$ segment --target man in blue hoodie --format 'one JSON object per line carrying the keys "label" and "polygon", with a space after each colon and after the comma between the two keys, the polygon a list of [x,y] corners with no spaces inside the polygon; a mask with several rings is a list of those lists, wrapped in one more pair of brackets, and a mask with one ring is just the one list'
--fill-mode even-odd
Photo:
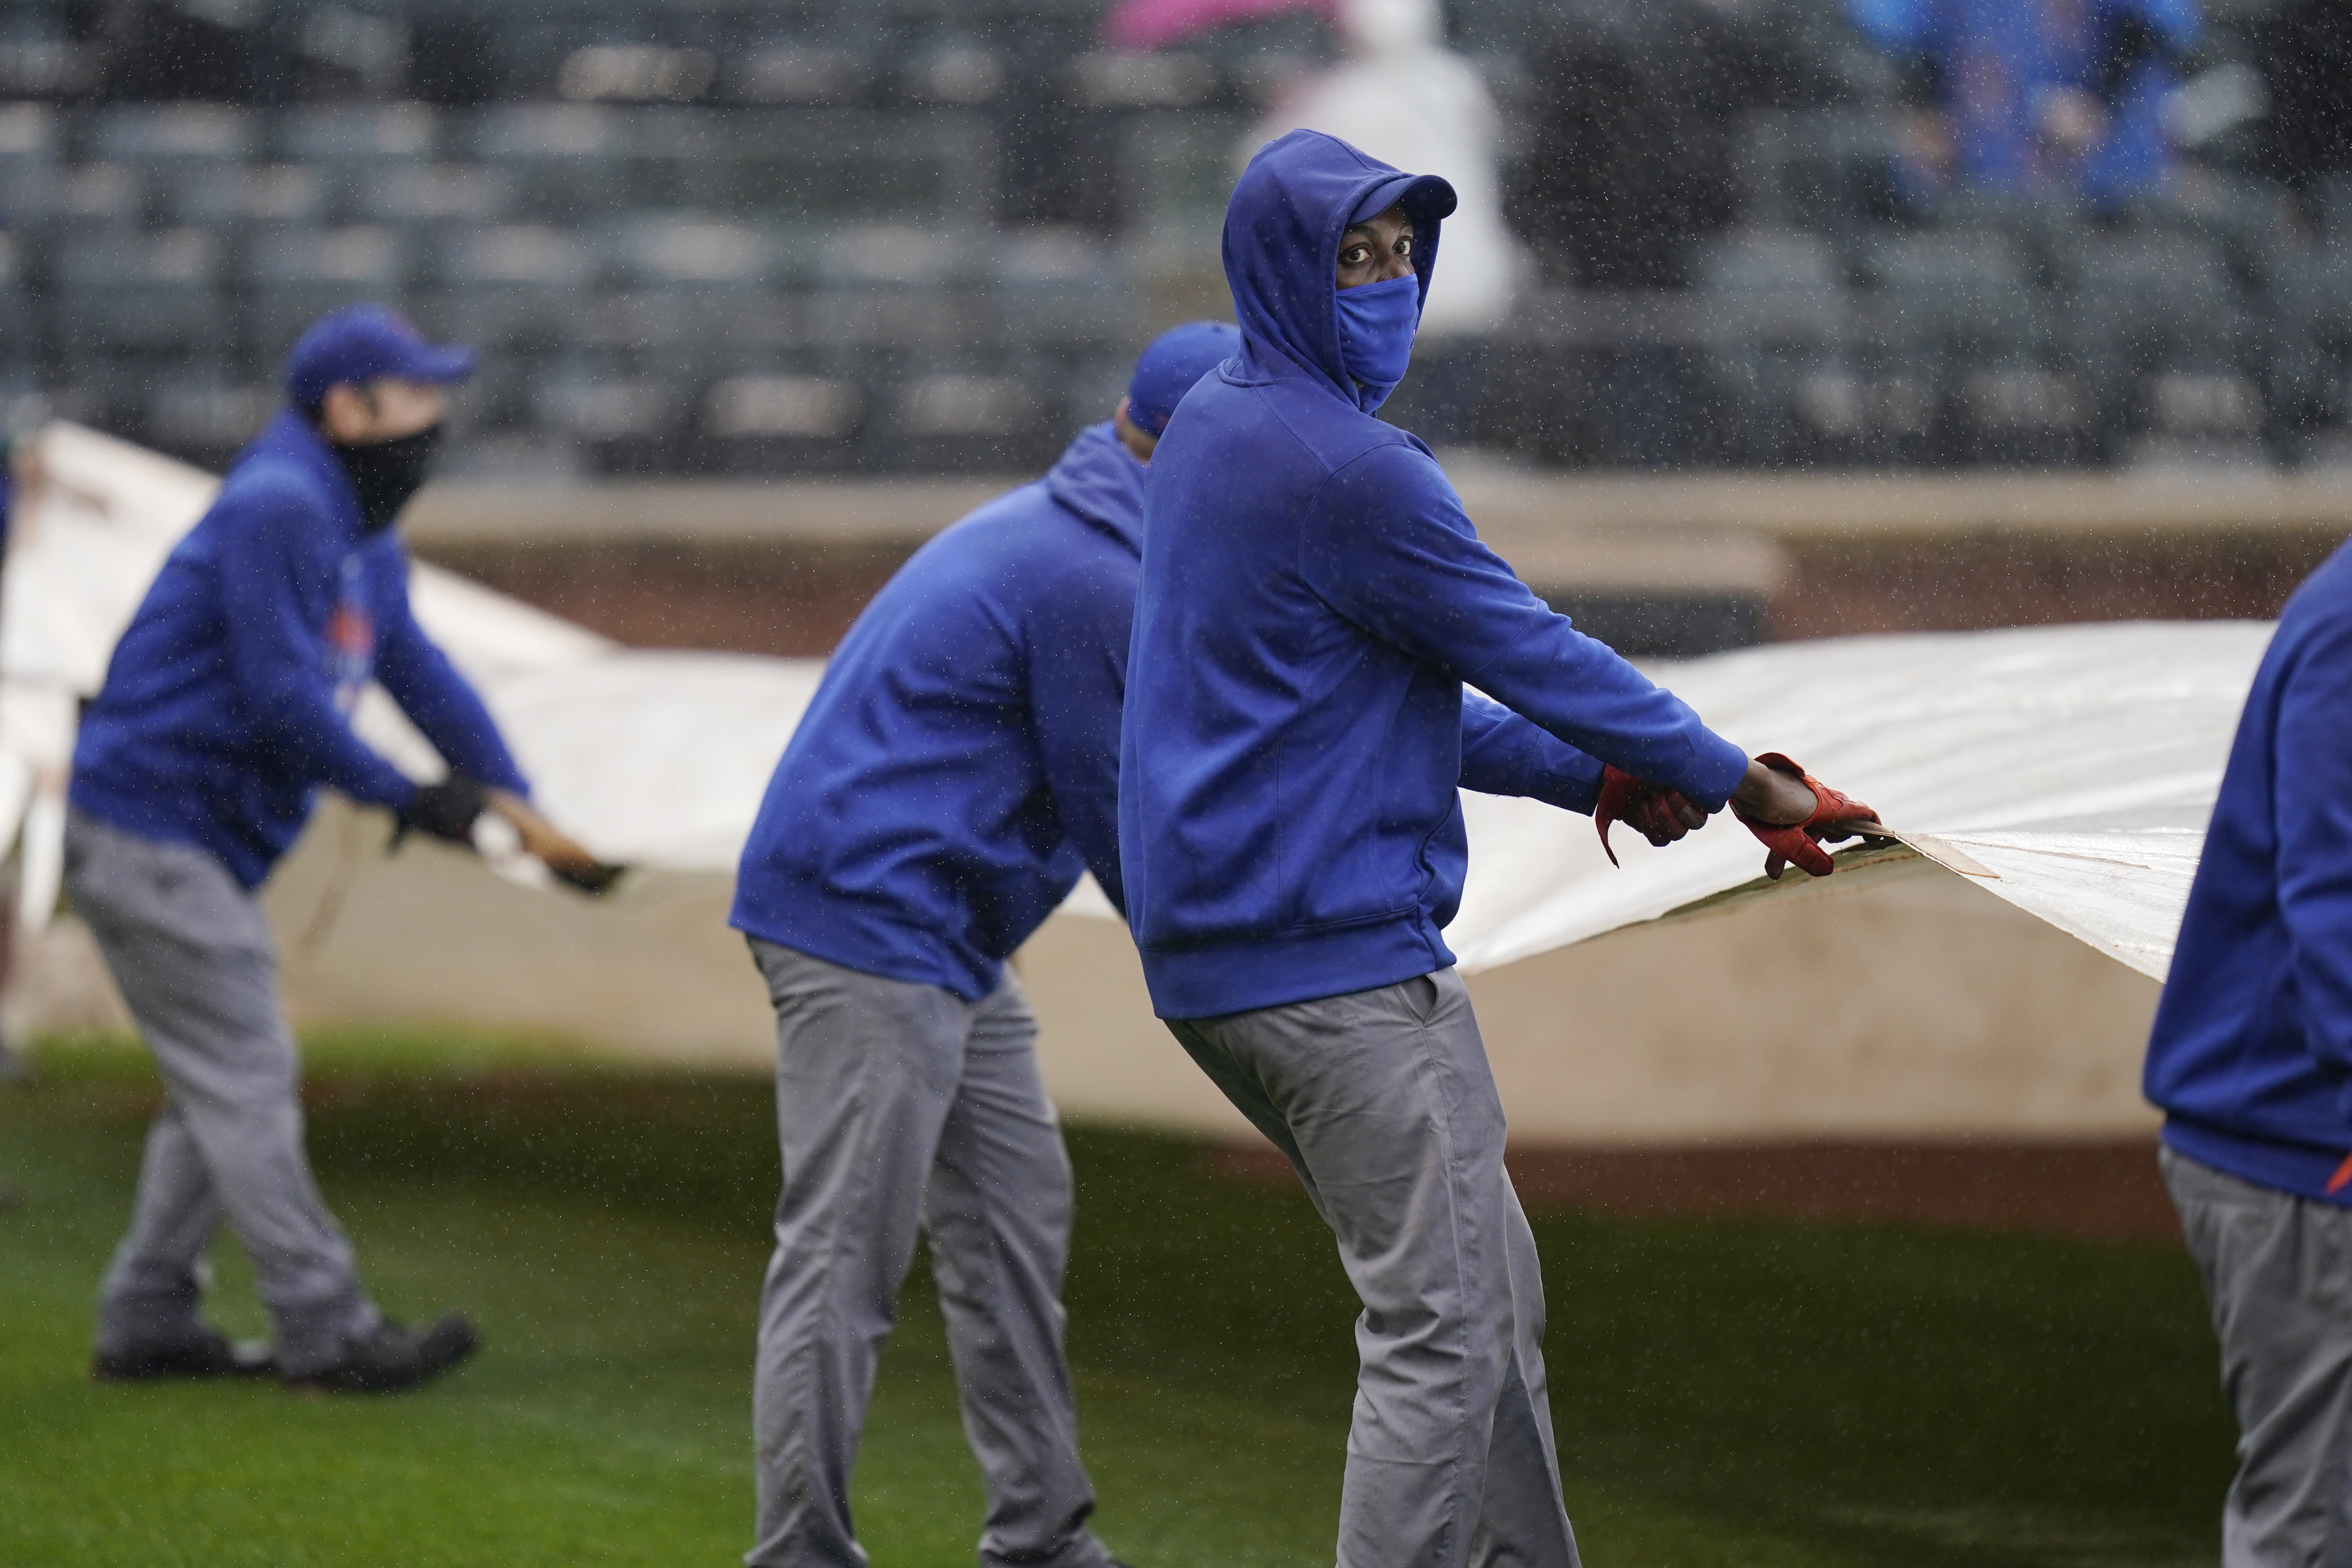
{"label": "man in blue hoodie", "polygon": [[1484,546],[1425,446],[1370,415],[1404,374],[1452,188],[1397,171],[1327,135],[1297,131],[1261,149],[1240,179],[1224,221],[1223,258],[1244,335],[1243,350],[1188,396],[1160,445],[1147,483],[1145,546],[1122,737],[1118,821],[1128,910],[1157,1011],[1203,1070],[1290,1159],[1332,1231],[1361,1301],[1360,1386],[1343,1487],[1339,1562],[1347,1568],[1574,1563],[1543,1383],[1541,1291],[1532,1238],[1503,1167],[1504,1120],[1474,1017],[1440,933],[1457,908],[1467,856],[1458,786],[1630,817],[1656,842],[1675,837],[1731,801],[1779,862],[1831,869],[1817,840],[1870,815],[1775,754],[1752,763],[1675,699],[1544,605]]}
{"label": "man in blue hoodie", "polygon": [[[471,371],[471,351],[428,345],[404,320],[377,306],[324,317],[291,350],[285,377],[289,405],[234,463],[209,510],[173,552],[122,637],[78,736],[66,845],[66,883],[156,1060],[168,1094],[147,1142],[134,1215],[102,1288],[93,1372],[103,1380],[236,1375],[269,1371],[272,1361],[234,1349],[199,1316],[205,1249],[224,1219],[250,1256],[275,1331],[274,1370],[289,1384],[338,1392],[403,1388],[438,1374],[471,1352],[473,1331],[454,1313],[417,1333],[383,1317],[362,1289],[349,1244],[318,1194],[305,1154],[295,1045],[278,1001],[275,949],[256,890],[304,826],[321,784],[394,814],[402,827],[465,844],[490,785],[520,794],[527,787],[481,700],[419,628],[408,605],[406,555],[390,525],[423,479],[440,427],[445,385]],[[380,681],[454,771],[439,784],[416,785],[356,737],[350,716],[368,682]]]}
{"label": "man in blue hoodie", "polygon": [[855,1538],[846,1497],[875,1366],[919,1230],[928,1236],[971,1439],[990,1498],[979,1556],[986,1568],[1104,1568],[1109,1554],[1087,1527],[1095,1495],[1078,1457],[1059,1300],[1071,1224],[1071,1173],[1034,1054],[1035,1022],[1006,961],[1090,870],[1115,905],[1123,899],[1115,835],[1118,726],[1138,569],[1145,466],[1181,397],[1239,342],[1232,326],[1201,321],[1168,331],[1145,349],[1113,420],[1083,430],[1045,478],[984,506],[921,548],[866,609],[841,646],[776,771],[741,860],[732,922],[747,935],[779,1017],[778,1119],[784,1176],[761,1309],[755,1395],[759,1511],[753,1568],[856,1568],[867,1560]]}
{"label": "man in blue hoodie", "polygon": [[2326,563],[2290,599],[2252,688],[2218,797],[2149,1045],[2144,1089],[2166,1114],[2159,1161],[2208,1294],[2221,1350],[2223,1382],[2240,1424],[2239,1469],[2225,1503],[2222,1560],[2229,1568],[2274,1568],[2352,1562],[2352,547]]}

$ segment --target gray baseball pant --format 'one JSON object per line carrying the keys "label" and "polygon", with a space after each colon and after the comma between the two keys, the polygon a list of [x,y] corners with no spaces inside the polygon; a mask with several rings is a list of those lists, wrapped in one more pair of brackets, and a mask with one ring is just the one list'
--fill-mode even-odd
{"label": "gray baseball pant", "polygon": [[1034,1056],[1035,1021],[1013,976],[976,1004],[940,988],[873,976],[753,938],[778,1019],[777,1110],[783,1179],[761,1305],[754,1394],[758,1542],[744,1561],[753,1568],[862,1568],[868,1559],[854,1534],[847,1493],[877,1362],[919,1232],[927,1235],[970,1444],[982,1471],[989,1503],[978,1556],[987,1568],[1106,1568],[1110,1555],[1087,1527],[1096,1498],[1077,1454],[1074,1390],[1063,1350],[1062,1292],[1073,1205],[1071,1169]]}
{"label": "gray baseball pant", "polygon": [[279,1003],[274,941],[260,905],[214,857],[192,847],[142,838],[77,813],[68,816],[65,879],[74,908],[89,928],[163,1076],[167,1100],[149,1130],[133,1217],[101,1288],[97,1340],[105,1353],[185,1339],[200,1331],[199,1307],[208,1243],[225,1218],[250,1257],[275,1331],[278,1368],[298,1375],[333,1363],[350,1337],[371,1331],[379,1317],[359,1285],[350,1244],[324,1205],[306,1158],[296,1046]]}
{"label": "gray baseball pant", "polygon": [[2352,1211],[2245,1181],[2165,1147],[2158,1159],[2191,1252],[2202,1277],[2221,1348],[2224,1388],[2240,1425],[2239,1468],[2225,1501],[2222,1531],[2224,1568],[2346,1568],[2352,1563]]}
{"label": "gray baseball pant", "polygon": [[1374,990],[1257,1011],[1169,1024],[1176,1037],[1227,1097],[1289,1158],[1330,1230],[1364,1309],[1356,1327],[1360,1367],[1341,1500],[1339,1568],[1464,1568],[1464,1564],[1576,1568],[1579,1557],[1560,1488],[1541,1352],[1543,1300],[1534,1239],[1503,1165],[1506,1123],[1475,1017],[1460,978],[1450,969]]}

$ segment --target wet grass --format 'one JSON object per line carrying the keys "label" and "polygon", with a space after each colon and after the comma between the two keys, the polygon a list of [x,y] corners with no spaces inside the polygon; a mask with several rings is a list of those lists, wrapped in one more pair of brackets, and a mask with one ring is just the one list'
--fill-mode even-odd
{"label": "wet grass", "polygon": [[[0,1219],[0,1562],[47,1564],[725,1564],[749,1543],[748,1373],[774,1157],[764,1081],[594,1066],[548,1042],[345,1034],[310,1042],[312,1146],[322,1181],[387,1309],[418,1318],[452,1304],[475,1313],[488,1346],[477,1363],[425,1394],[367,1402],[290,1397],[269,1386],[98,1388],[85,1379],[89,1296],[126,1211],[154,1080],[136,1049],[94,1042],[47,1048],[37,1087],[0,1091],[0,1175],[18,1200]],[[1538,1215],[1551,1310],[1549,1352],[1570,1501],[1589,1563],[1610,1565],[2166,1564],[2211,1562],[2231,1437],[2192,1269],[2173,1248],[1897,1228]],[[1329,1563],[1353,1363],[1350,1298],[1317,1218],[1297,1193],[1212,1180],[1183,1141],[1084,1128],[1071,1135],[1081,1184],[1070,1335],[1105,1539],[1141,1568]],[[957,1425],[944,1340],[919,1268],[885,1362],[856,1496],[861,1532],[880,1568],[971,1563],[980,1491]],[[242,1260],[221,1246],[215,1316],[236,1332],[261,1331]]]}

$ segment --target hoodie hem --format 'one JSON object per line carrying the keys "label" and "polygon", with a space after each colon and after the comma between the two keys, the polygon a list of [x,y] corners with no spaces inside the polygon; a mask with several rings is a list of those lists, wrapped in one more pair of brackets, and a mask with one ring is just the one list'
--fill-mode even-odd
{"label": "hoodie hem", "polygon": [[2352,1162],[2352,1142],[2338,1150],[2278,1140],[2194,1121],[2169,1113],[2160,1134],[2163,1142],[2180,1153],[2242,1180],[2333,1206],[2352,1208],[2352,1181],[2333,1193],[2327,1191],[2330,1182]]}
{"label": "hoodie hem", "polygon": [[[741,933],[871,977],[941,988],[971,1005],[987,997],[1002,982],[1002,963],[992,964],[986,973],[977,973],[961,964],[908,963],[856,941],[858,932],[849,920],[836,914],[826,920],[823,931],[801,925],[772,910],[763,913],[739,906],[730,913],[730,925]],[[925,932],[899,927],[897,933],[909,941],[923,941]]]}
{"label": "hoodie hem", "polygon": [[201,826],[157,812],[152,800],[112,793],[96,779],[77,775],[68,790],[68,809],[131,837],[196,850],[219,862],[247,892],[257,890],[266,879],[283,849],[258,862],[251,855],[233,853],[220,842],[205,835]]}
{"label": "hoodie hem", "polygon": [[1290,931],[1252,933],[1228,942],[1191,945],[1180,950],[1139,948],[1156,1016],[1163,1019],[1209,1018],[1321,999],[1393,984],[1451,966],[1454,957],[1417,915],[1379,925],[1349,927],[1339,931]]}

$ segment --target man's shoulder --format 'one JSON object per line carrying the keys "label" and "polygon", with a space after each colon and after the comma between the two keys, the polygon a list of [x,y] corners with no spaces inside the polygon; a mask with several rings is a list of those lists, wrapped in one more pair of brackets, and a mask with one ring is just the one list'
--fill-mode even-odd
{"label": "man's shoulder", "polygon": [[2347,542],[2297,587],[2280,615],[2280,639],[2293,641],[2340,631],[2352,623],[2352,542]]}
{"label": "man's shoulder", "polygon": [[333,498],[317,475],[305,465],[266,450],[253,455],[238,464],[224,480],[206,518],[236,525],[314,523],[324,529],[333,519]]}
{"label": "man's shoulder", "polygon": [[1416,437],[1298,380],[1285,379],[1265,388],[1267,409],[1279,419],[1328,475],[1356,468],[1398,473],[1436,468],[1427,450]]}
{"label": "man's shoulder", "polygon": [[1213,378],[1188,396],[1181,411],[1184,456],[1192,468],[1210,463],[1229,479],[1261,488],[1286,469],[1290,479],[1318,481],[1377,452],[1383,461],[1429,461],[1425,449],[1408,433],[1377,420],[1331,394],[1327,387],[1300,375],[1242,381]]}
{"label": "man's shoulder", "polygon": [[1022,486],[975,509],[931,538],[898,569],[860,619],[871,633],[898,643],[931,644],[963,640],[981,623],[1017,619],[1022,605],[1057,572],[1087,526],[1057,505],[1041,482]]}
{"label": "man's shoulder", "polygon": [[977,574],[994,580],[1005,567],[1049,573],[1070,562],[1091,562],[1097,555],[1129,553],[1110,534],[1058,500],[1042,479],[1019,487],[980,506],[941,532],[910,563],[944,574]]}

